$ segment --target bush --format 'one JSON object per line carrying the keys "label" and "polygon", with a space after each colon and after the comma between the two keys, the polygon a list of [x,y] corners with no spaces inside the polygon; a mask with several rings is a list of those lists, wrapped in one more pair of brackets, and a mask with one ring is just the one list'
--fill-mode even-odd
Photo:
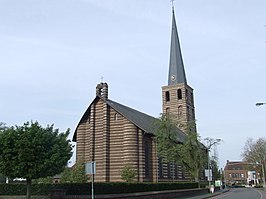
{"label": "bush", "polygon": [[124,167],[121,173],[121,175],[122,180],[123,180],[130,183],[131,182],[132,182],[135,177],[137,173],[136,170],[135,170],[131,167],[133,166],[128,165],[124,166]]}

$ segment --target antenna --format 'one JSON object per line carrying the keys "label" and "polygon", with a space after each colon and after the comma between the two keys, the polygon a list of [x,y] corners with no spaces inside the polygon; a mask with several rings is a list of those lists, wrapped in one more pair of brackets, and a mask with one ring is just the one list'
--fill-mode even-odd
{"label": "antenna", "polygon": [[101,82],[103,82],[104,77],[102,75],[101,78]]}

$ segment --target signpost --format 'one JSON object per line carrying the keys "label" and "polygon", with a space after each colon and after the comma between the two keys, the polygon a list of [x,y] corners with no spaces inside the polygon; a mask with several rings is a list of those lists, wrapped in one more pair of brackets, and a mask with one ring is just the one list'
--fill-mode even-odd
{"label": "signpost", "polygon": [[212,170],[210,169],[205,169],[205,178],[206,176],[208,181],[212,181]]}
{"label": "signpost", "polygon": [[85,165],[85,170],[86,174],[91,174],[92,176],[92,185],[91,187],[92,199],[94,199],[94,174],[96,174],[96,162],[87,162]]}

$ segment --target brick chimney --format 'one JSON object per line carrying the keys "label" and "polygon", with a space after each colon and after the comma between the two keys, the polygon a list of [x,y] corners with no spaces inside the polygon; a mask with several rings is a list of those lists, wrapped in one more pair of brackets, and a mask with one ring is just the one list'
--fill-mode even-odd
{"label": "brick chimney", "polygon": [[96,95],[104,99],[108,99],[108,84],[106,83],[100,82],[102,83],[97,84],[96,89]]}

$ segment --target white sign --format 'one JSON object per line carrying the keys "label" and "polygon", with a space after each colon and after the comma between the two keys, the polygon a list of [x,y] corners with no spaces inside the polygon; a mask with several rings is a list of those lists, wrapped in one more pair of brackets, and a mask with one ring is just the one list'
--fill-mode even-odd
{"label": "white sign", "polygon": [[212,181],[212,170],[211,169],[207,170],[209,169],[205,169],[205,177],[207,177],[208,181]]}
{"label": "white sign", "polygon": [[85,165],[85,173],[88,174],[96,174],[96,162],[87,162]]}

